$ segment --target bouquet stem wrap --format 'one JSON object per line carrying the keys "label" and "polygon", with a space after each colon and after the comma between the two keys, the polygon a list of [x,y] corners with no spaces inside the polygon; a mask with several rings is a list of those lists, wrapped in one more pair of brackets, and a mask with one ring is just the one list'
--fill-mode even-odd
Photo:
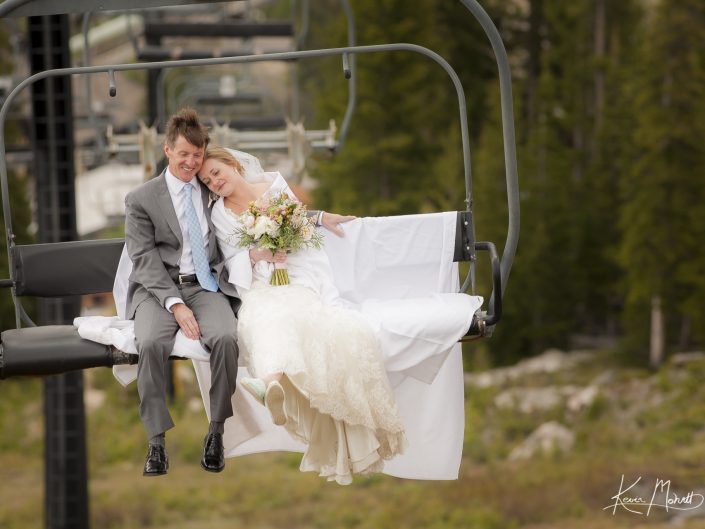
{"label": "bouquet stem wrap", "polygon": [[289,284],[289,278],[287,269],[283,266],[275,262],[274,270],[271,276],[270,283],[272,285],[280,286]]}

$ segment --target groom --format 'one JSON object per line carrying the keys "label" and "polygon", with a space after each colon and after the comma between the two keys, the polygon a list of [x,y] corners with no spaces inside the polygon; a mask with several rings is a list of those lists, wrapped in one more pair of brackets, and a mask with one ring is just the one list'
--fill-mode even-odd
{"label": "groom", "polygon": [[136,343],[139,354],[138,369],[138,390],[140,397],[140,415],[149,438],[144,476],[166,475],[169,466],[164,433],[174,425],[166,404],[166,363],[174,345],[176,332],[181,329],[188,338],[200,341],[210,353],[212,385],[210,391],[210,425],[204,443],[201,465],[206,471],[219,472],[224,468],[222,436],[224,421],[233,414],[231,398],[235,390],[238,352],[236,336],[236,319],[228,295],[238,305],[236,288],[228,282],[207,206],[208,196],[196,178],[210,137],[194,110],[183,109],[171,118],[167,124],[164,150],[169,164],[161,175],[141,185],[127,195],[125,234],[127,251],[133,264],[127,295],[127,318],[134,318]]}
{"label": "groom", "polygon": [[[169,466],[164,433],[175,425],[167,409],[165,367],[179,329],[190,339],[199,340],[210,353],[211,385],[210,394],[210,425],[204,441],[201,465],[206,471],[219,472],[224,468],[223,432],[225,419],[233,415],[231,398],[235,391],[238,353],[235,312],[240,304],[235,287],[229,283],[222,256],[219,252],[208,206],[208,193],[196,176],[202,164],[209,137],[193,108],[183,108],[167,122],[164,151],[169,164],[161,175],[141,185],[126,196],[126,214],[125,235],[127,251],[133,264],[127,295],[127,318],[135,319],[135,334],[138,353],[138,390],[140,397],[140,415],[149,438],[148,450],[143,472],[145,476],[166,475]],[[328,213],[324,216],[319,212],[317,219],[327,228],[342,237],[342,232],[337,225],[353,218]]]}

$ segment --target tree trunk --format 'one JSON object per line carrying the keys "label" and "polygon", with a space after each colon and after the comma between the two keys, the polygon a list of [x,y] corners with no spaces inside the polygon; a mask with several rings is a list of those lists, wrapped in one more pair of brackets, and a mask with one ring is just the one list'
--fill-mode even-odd
{"label": "tree trunk", "polygon": [[538,78],[540,77],[542,37],[541,30],[543,23],[543,0],[531,0],[530,5],[528,37],[527,79],[526,104],[527,130],[536,124],[538,111],[536,107]]}
{"label": "tree trunk", "polygon": [[651,322],[650,345],[650,355],[649,353],[650,366],[654,368],[658,367],[663,363],[665,346],[664,319],[660,296],[653,296],[651,300]]}
{"label": "tree trunk", "polygon": [[679,351],[686,351],[690,348],[691,342],[691,337],[692,321],[691,316],[685,315],[681,321],[681,325],[679,341]]}
{"label": "tree trunk", "polygon": [[594,36],[594,52],[596,63],[594,82],[595,99],[594,102],[594,127],[595,134],[598,134],[602,125],[605,97],[605,86],[604,63],[606,48],[606,11],[605,0],[596,0],[595,5]]}

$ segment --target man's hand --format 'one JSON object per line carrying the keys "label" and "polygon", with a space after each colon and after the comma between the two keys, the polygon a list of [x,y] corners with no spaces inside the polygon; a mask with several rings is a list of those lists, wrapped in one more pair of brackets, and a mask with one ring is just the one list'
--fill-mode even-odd
{"label": "man's hand", "polygon": [[171,307],[173,313],[176,320],[185,336],[196,341],[200,338],[200,329],[197,321],[191,309],[182,303],[177,303]]}
{"label": "man's hand", "polygon": [[334,214],[336,213],[323,212],[321,220],[321,225],[339,237],[344,237],[344,233],[342,229],[338,227],[339,224],[347,222],[352,220],[356,218],[355,216]]}

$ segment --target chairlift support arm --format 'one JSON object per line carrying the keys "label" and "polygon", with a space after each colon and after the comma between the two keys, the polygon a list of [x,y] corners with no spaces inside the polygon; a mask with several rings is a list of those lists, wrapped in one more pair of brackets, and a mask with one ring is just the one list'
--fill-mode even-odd
{"label": "chairlift support arm", "polygon": [[447,73],[455,86],[458,99],[464,155],[464,167],[466,186],[470,183],[470,161],[467,116],[464,90],[457,74],[444,58],[427,48],[413,44],[403,43],[389,44],[286,52],[262,55],[153,62],[149,63],[121,64],[65,68],[49,70],[32,75],[21,82],[10,92],[0,110],[0,163],[0,176],[2,180],[3,212],[8,238],[12,233],[9,211],[9,193],[7,185],[7,170],[5,162],[4,125],[11,105],[19,92],[29,85],[46,78],[70,75],[107,73],[112,80],[116,72],[139,70],[154,70],[181,67],[206,66],[295,59],[326,57],[346,54],[374,53],[396,51],[408,51],[422,54],[437,62]]}
{"label": "chairlift support arm", "polygon": [[[42,79],[64,75],[108,73],[111,83],[111,96],[115,92],[114,73],[120,71],[163,69],[178,67],[217,65],[349,55],[353,61],[356,54],[398,51],[408,51],[422,54],[437,62],[447,73],[455,86],[459,107],[464,173],[466,188],[466,210],[472,220],[472,186],[467,116],[464,90],[457,74],[444,58],[427,48],[413,44],[398,43],[390,44],[299,51],[235,57],[227,57],[99,66],[91,66],[50,70],[33,75],[17,85],[7,97],[0,110],[0,190],[2,194],[3,214],[8,244],[8,256],[14,241],[10,214],[4,131],[8,111],[17,94],[27,86]],[[493,296],[502,296],[505,289],[518,242],[519,224],[519,199],[510,68],[506,50],[496,27],[484,10],[476,0],[460,0],[478,21],[489,38],[497,60],[499,73],[505,165],[509,218],[508,233],[500,263],[502,292],[493,292]],[[66,8],[58,9],[64,2],[42,0],[33,3],[29,0],[5,0],[0,6],[0,17],[8,15],[44,14],[49,8],[65,13]],[[71,7],[72,11],[84,7],[84,11],[110,8],[110,2],[97,6],[95,2],[76,0]],[[474,223],[469,221],[466,235],[469,242],[470,261],[475,262],[475,248]],[[166,4],[163,0],[140,0],[140,8]],[[120,9],[132,7],[134,0],[121,2]],[[466,290],[471,278],[470,273],[464,283],[462,290]],[[192,2],[170,0],[170,4]]]}
{"label": "chairlift support arm", "polygon": [[195,4],[211,4],[213,0],[107,0],[100,2],[93,0],[6,0],[0,4],[0,18],[8,16],[14,17],[37,16],[70,13],[84,13],[88,11],[100,12],[136,9],[142,9]]}
{"label": "chairlift support arm", "polygon": [[[489,39],[497,61],[500,87],[500,100],[501,106],[506,185],[508,205],[508,232],[500,262],[502,292],[493,292],[493,297],[498,296],[502,297],[505,291],[518,242],[520,223],[520,208],[515,135],[510,67],[507,52],[498,30],[487,13],[476,0],[460,0],[478,21]],[[466,180],[467,200],[471,202],[472,198],[471,193]]]}

